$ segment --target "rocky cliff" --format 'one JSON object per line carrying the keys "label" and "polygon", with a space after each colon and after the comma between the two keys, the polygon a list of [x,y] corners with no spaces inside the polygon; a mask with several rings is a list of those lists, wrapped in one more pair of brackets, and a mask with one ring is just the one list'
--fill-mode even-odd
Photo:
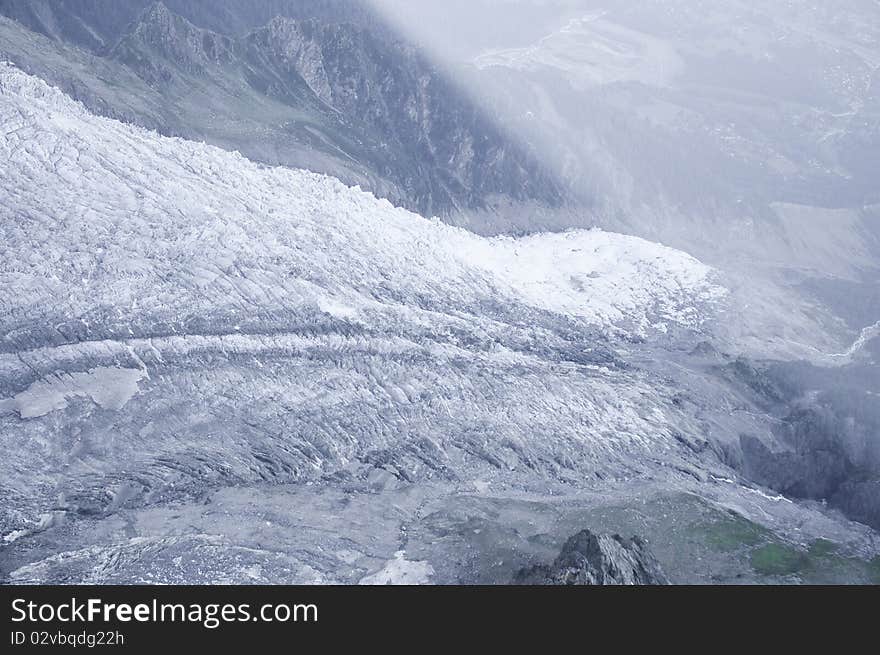
{"label": "rocky cliff", "polygon": [[517,584],[550,585],[653,585],[668,584],[668,580],[645,542],[637,536],[628,539],[618,535],[596,534],[586,529],[568,538],[559,555],[551,565],[540,565],[520,570],[513,581]]}

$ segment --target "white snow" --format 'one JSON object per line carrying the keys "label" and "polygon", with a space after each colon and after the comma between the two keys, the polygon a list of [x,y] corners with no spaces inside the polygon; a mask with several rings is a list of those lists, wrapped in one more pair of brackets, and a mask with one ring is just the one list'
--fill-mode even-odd
{"label": "white snow", "polygon": [[171,138],[87,113],[83,107],[41,81],[5,64],[0,65],[0,161],[4,161],[0,196],[0,327],[40,322],[47,314],[81,317],[94,307],[117,307],[122,315],[142,315],[161,310],[173,316],[226,306],[291,308],[310,304],[335,317],[353,321],[368,320],[370,309],[410,313],[399,304],[426,297],[450,306],[466,307],[486,299],[516,303],[580,319],[593,325],[646,331],[657,318],[691,326],[700,323],[696,307],[723,294],[712,282],[710,269],[686,254],[641,239],[593,230],[525,237],[488,239],[402,210],[331,178],[304,171],[263,167],[222,149]]}
{"label": "white snow", "polygon": [[516,239],[473,240],[474,260],[489,269],[528,303],[552,311],[582,317],[594,323],[610,325],[632,319],[643,333],[649,326],[646,309],[654,309],[665,319],[684,325],[696,325],[699,321],[698,311],[687,299],[694,302],[717,299],[723,295],[723,289],[707,284],[710,269],[678,251],[638,239],[597,230],[537,235]]}
{"label": "white snow", "polygon": [[147,375],[143,369],[132,369],[99,367],[85,372],[60,372],[34,382],[25,390],[10,398],[0,400],[0,412],[16,410],[23,419],[39,417],[60,409],[67,407],[69,399],[76,397],[87,397],[104,409],[117,410],[124,406],[138,390],[138,382]]}
{"label": "white snow", "polygon": [[359,585],[409,585],[426,584],[430,582],[430,578],[434,575],[434,568],[426,561],[412,561],[405,559],[405,552],[401,550],[395,553],[394,559],[388,561],[384,567],[376,573],[366,576],[360,580]]}
{"label": "white snow", "polygon": [[[359,465],[421,479],[449,466],[466,479],[489,479],[490,471],[543,471],[557,479],[580,481],[600,471],[630,475],[629,457],[636,452],[656,458],[679,456],[675,434],[701,429],[673,405],[661,379],[614,363],[615,350],[634,336],[673,339],[677,325],[704,332],[722,294],[710,268],[681,252],[645,240],[596,230],[490,239],[407,212],[331,178],[300,170],[269,168],[217,148],[173,138],[93,115],[55,89],[9,65],[0,65],[0,389],[0,447],[12,453],[0,466],[0,477],[32,514],[56,506],[59,488],[100,505],[118,480],[137,480],[152,497],[175,497],[206,484],[275,480],[302,482]],[[89,399],[114,414],[79,405],[54,415],[74,398]],[[84,436],[77,451],[66,447],[76,430]]]}

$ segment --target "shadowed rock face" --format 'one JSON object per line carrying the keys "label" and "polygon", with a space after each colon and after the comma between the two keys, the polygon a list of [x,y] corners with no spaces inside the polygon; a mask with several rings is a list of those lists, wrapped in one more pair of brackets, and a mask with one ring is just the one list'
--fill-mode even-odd
{"label": "shadowed rock face", "polygon": [[520,570],[513,581],[517,584],[534,585],[656,585],[669,584],[668,580],[644,541],[637,536],[627,539],[618,535],[597,535],[586,529],[568,539],[557,557],[551,565],[540,565]]}
{"label": "shadowed rock face", "polygon": [[880,405],[875,401],[880,385],[876,365],[855,364],[830,370],[799,363],[778,362],[755,365],[740,361],[726,369],[765,407],[778,416],[775,432],[777,439],[774,448],[753,435],[740,435],[742,459],[739,468],[746,477],[790,497],[825,501],[851,518],[875,528],[880,528],[880,447],[877,440],[880,429]]}
{"label": "shadowed rock face", "polygon": [[832,499],[832,504],[841,510],[845,515],[874,528],[880,530],[880,479],[869,480],[849,480],[840,486]]}

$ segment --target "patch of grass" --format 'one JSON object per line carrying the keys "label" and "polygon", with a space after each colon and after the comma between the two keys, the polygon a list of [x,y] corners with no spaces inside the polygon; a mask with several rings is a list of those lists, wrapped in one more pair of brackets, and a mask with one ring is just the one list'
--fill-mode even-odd
{"label": "patch of grass", "polygon": [[802,574],[803,581],[812,584],[838,584],[842,583],[859,584],[880,584],[880,556],[869,561],[839,554],[839,545],[825,539],[818,539],[810,544],[807,554],[808,558]]}
{"label": "patch of grass", "polygon": [[814,541],[810,544],[808,552],[811,557],[816,557],[818,558],[830,556],[837,552],[839,546],[830,540],[820,538]]}
{"label": "patch of grass", "polygon": [[[880,584],[880,557],[867,560],[846,553],[847,549],[843,544],[821,538],[801,545],[789,542],[772,530],[750,520],[732,510],[717,508],[693,496],[684,495],[680,497],[673,497],[651,509],[655,514],[660,515],[671,525],[680,526],[671,535],[707,561],[720,562],[727,568],[725,576],[717,579],[726,582],[766,582],[765,578],[793,577],[786,581],[810,584]],[[686,557],[678,561],[679,566],[687,566]]]}
{"label": "patch of grass", "polygon": [[717,550],[727,552],[734,551],[744,546],[755,546],[766,540],[768,533],[766,529],[752,522],[737,514],[730,512],[724,518],[699,528],[709,546]]}
{"label": "patch of grass", "polygon": [[783,576],[802,572],[809,564],[809,558],[806,553],[791,546],[779,543],[768,543],[753,550],[750,556],[750,562],[753,569],[760,574],[770,576]]}

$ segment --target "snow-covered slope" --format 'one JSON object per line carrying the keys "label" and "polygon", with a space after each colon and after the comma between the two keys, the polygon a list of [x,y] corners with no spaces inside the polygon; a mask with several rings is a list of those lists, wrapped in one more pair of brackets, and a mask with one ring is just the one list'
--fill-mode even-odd
{"label": "snow-covered slope", "polygon": [[[0,69],[0,452],[0,579],[13,582],[114,582],[503,581],[536,543],[530,535],[564,530],[565,503],[523,501],[523,494],[582,499],[601,490],[606,503],[639,503],[639,518],[650,494],[695,491],[810,534],[856,540],[867,553],[873,547],[860,532],[742,487],[731,467],[743,432],[772,442],[772,419],[753,409],[714,367],[725,359],[711,345],[714,318],[727,302],[710,269],[683,253],[636,238],[596,231],[488,239],[411,214],[332,179],[304,171],[262,167],[236,154],[98,118],[39,80],[4,64]],[[704,553],[676,534],[665,550],[672,557]],[[681,525],[706,514],[687,500]],[[702,580],[687,563],[678,579]]]}
{"label": "snow-covered slope", "polygon": [[505,483],[544,486],[549,479],[579,486],[594,475],[628,475],[661,461],[685,466],[700,430],[668,382],[624,363],[620,354],[633,343],[671,340],[682,333],[701,334],[724,297],[709,268],[683,253],[638,239],[598,231],[488,239],[404,211],[326,177],[304,171],[262,167],[235,154],[93,116],[47,84],[4,64],[0,72],[0,446],[6,455],[0,463],[0,532],[10,544],[67,518],[101,515],[200,496],[207,489],[235,485],[390,475],[399,480],[489,479],[503,470]]}
{"label": "snow-covered slope", "polygon": [[92,116],[60,93],[6,65],[0,74],[4,163],[2,240],[4,289],[2,326],[15,346],[40,344],[29,332],[44,321],[79,319],[95,311],[124,312],[131,323],[157,312],[172,321],[240,307],[293,308],[310,305],[327,314],[356,323],[369,320],[372,313],[434,303],[465,310],[489,298],[580,318],[595,326],[646,328],[654,318],[696,325],[695,304],[718,297],[720,291],[709,282],[709,269],[685,254],[643,240],[595,231],[529,238],[487,240],[398,209],[329,178],[302,171],[261,167],[234,154],[195,143],[172,139]]}

